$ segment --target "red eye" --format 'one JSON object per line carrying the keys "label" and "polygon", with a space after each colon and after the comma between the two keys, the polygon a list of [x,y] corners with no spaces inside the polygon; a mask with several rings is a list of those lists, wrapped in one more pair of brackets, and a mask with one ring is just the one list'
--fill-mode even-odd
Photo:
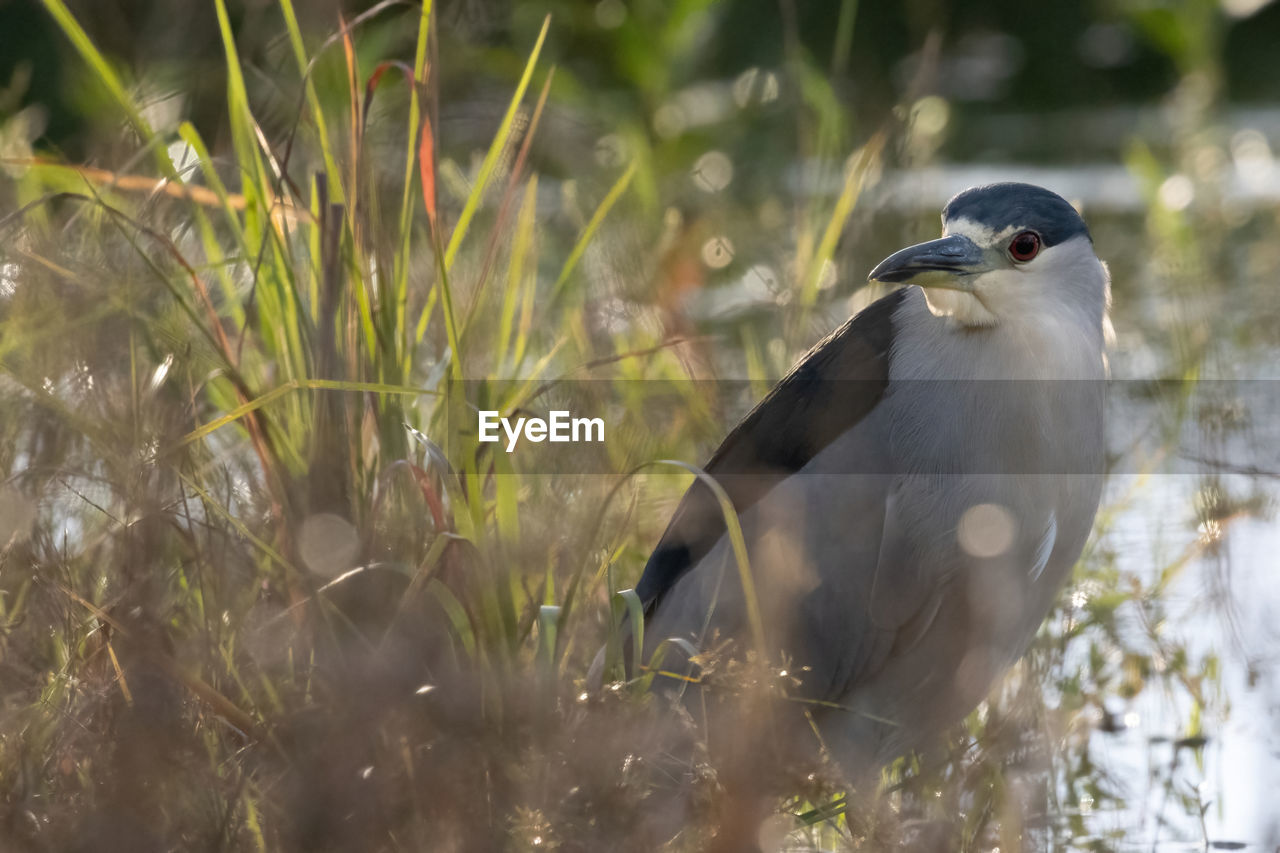
{"label": "red eye", "polygon": [[1041,244],[1039,235],[1032,231],[1024,231],[1014,237],[1007,248],[1013,260],[1019,262],[1025,262],[1034,258],[1040,250]]}

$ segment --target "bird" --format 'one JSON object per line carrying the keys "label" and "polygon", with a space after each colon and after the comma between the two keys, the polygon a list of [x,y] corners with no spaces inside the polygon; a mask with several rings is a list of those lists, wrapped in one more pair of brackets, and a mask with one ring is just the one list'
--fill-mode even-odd
{"label": "bird", "polygon": [[979,704],[1003,672],[1024,654],[1087,543],[1100,500],[1104,459],[1105,327],[1110,303],[1110,275],[1079,212],[1058,193],[1026,183],[997,183],[964,190],[942,208],[942,237],[902,249],[875,266],[868,279],[898,287],[862,310],[811,349],[727,436],[703,468],[731,501],[748,555],[752,590],[741,581],[723,509],[712,489],[698,478],[685,493],[634,589],[645,613],[642,664],[661,652],[661,674],[687,696],[705,651],[745,656],[752,647],[753,602],[768,659],[789,662],[793,699],[808,712],[794,731],[814,733],[848,779],[868,780],[897,756],[925,747]]}

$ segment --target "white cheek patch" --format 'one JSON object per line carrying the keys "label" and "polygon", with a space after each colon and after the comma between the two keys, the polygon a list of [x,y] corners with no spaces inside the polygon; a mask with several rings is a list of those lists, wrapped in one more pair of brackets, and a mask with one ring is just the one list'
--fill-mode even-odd
{"label": "white cheek patch", "polygon": [[967,218],[958,218],[944,224],[944,236],[957,235],[966,237],[981,247],[988,248],[997,245],[1003,246],[1012,236],[1022,230],[1015,226],[1009,226],[999,231],[994,230],[986,226]]}

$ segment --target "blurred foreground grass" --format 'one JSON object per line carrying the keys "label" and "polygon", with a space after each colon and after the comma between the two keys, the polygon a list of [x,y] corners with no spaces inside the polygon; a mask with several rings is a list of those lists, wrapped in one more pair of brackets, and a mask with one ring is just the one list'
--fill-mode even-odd
{"label": "blurred foreground grass", "polygon": [[[550,20],[530,46],[489,146],[469,169],[440,153],[431,7],[393,13],[417,29],[411,61],[370,58],[357,45],[362,25],[388,10],[383,3],[309,47],[288,0],[277,7],[295,78],[275,82],[297,109],[282,138],[269,138],[256,115],[223,1],[215,0],[226,55],[228,139],[214,151],[190,123],[156,134],[130,88],[59,0],[43,2],[124,118],[125,157],[103,169],[40,158],[8,164],[14,208],[0,216],[0,432],[0,535],[0,829],[8,849],[638,849],[655,849],[653,765],[675,721],[641,682],[596,692],[581,685],[587,664],[635,598],[610,593],[633,582],[687,477],[645,463],[702,459],[733,417],[686,380],[715,376],[714,357],[681,312],[678,267],[703,248],[697,215],[661,214],[659,156],[637,133],[622,133],[621,155],[562,180],[540,180],[530,158],[557,76],[540,59]],[[1160,678],[1192,698],[1185,748],[1193,751],[1217,665],[1167,647],[1161,670],[1115,626],[1115,609],[1136,601],[1154,608],[1183,561],[1148,587],[1121,576],[1105,547],[1093,548],[1064,599],[1034,651],[943,749],[897,763],[878,791],[845,795],[830,767],[778,767],[794,841],[872,851],[895,845],[976,849],[1110,844],[1085,823],[1117,790],[1091,766],[1089,738],[1109,712],[1104,701]],[[794,262],[777,286],[785,346],[769,346],[745,323],[733,342],[757,395],[821,332],[836,251],[865,177],[883,165],[883,133],[849,150],[820,76],[804,67],[813,156],[848,159],[835,197],[796,197],[794,219],[780,218]],[[475,443],[475,410],[544,413],[564,377],[599,380],[598,401],[614,422],[637,422],[607,447],[610,474],[521,470],[518,457]],[[716,823],[716,765],[701,765],[698,805],[677,849],[699,849]],[[644,305],[637,322],[619,322],[617,305],[591,290],[602,279]],[[317,77],[344,85],[318,91]]]}

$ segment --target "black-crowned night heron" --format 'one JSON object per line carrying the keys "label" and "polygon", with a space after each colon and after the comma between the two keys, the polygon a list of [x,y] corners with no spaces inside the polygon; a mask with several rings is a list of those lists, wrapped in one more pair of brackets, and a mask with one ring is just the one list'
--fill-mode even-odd
{"label": "black-crowned night heron", "polygon": [[[1065,199],[1036,185],[1003,183],[970,189],[951,199],[942,213],[943,237],[898,251],[869,273],[873,281],[908,284],[867,307],[815,347],[726,438],[705,468],[727,491],[741,522],[770,658],[789,662],[824,744],[852,778],[862,779],[905,751],[921,746],[975,707],[1003,671],[1023,654],[1084,547],[1099,502],[1103,456],[1104,326],[1110,279],[1081,217]],[[738,651],[752,644],[748,609],[720,508],[708,487],[692,484],[636,586],[646,612],[645,659],[667,637],[681,637],[702,649],[728,641]]]}

